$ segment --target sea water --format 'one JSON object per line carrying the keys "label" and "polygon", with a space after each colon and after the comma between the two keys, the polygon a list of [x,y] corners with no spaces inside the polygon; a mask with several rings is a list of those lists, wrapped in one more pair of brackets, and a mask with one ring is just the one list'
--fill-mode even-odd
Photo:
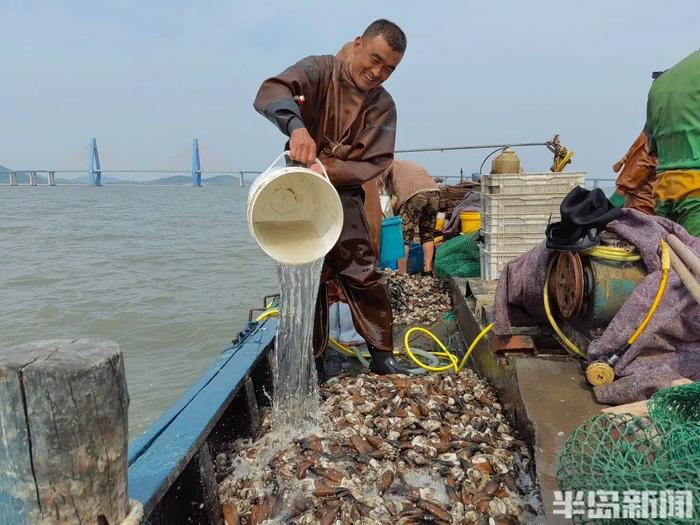
{"label": "sea water", "polygon": [[265,445],[258,447],[261,452],[254,459],[237,457],[233,461],[233,475],[240,479],[255,479],[273,457],[295,439],[320,431],[320,392],[313,351],[313,334],[314,316],[323,258],[310,263],[302,265],[290,265],[278,264],[277,269],[280,288],[280,300],[274,359],[272,409],[272,428],[259,439]]}

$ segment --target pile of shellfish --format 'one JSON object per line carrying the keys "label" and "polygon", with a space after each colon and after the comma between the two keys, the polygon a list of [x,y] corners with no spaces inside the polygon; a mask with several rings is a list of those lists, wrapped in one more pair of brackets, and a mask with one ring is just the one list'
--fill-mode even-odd
{"label": "pile of shellfish", "polygon": [[394,324],[401,325],[430,325],[438,321],[451,307],[450,298],[446,282],[430,276],[403,274],[386,268],[385,272],[387,287],[391,301]]}
{"label": "pile of shellfish", "polygon": [[224,478],[218,487],[228,525],[247,525],[285,523],[301,525],[319,523],[323,525],[342,524],[516,524],[534,518],[535,510],[528,501],[531,488],[522,482],[531,460],[527,447],[514,435],[491,386],[468,369],[457,375],[442,374],[425,377],[359,375],[333,378],[322,386],[322,421],[318,432],[294,440],[276,450],[269,440],[239,440],[233,443],[230,450],[216,457],[218,476]]}

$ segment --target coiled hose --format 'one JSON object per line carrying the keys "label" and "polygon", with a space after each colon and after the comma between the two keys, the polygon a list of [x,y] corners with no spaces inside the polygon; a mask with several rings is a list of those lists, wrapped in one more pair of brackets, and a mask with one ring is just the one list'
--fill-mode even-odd
{"label": "coiled hose", "polygon": [[[466,364],[469,357],[479,342],[493,327],[493,323],[483,329],[472,342],[461,360],[447,349],[447,348],[436,335],[426,328],[420,327],[411,327],[404,335],[404,350],[412,362],[416,364],[418,368],[408,369],[411,374],[417,375],[429,372],[436,373],[451,370],[459,374]],[[357,358],[364,366],[369,367],[370,354],[362,352],[358,349],[348,347],[333,338],[329,338],[329,343],[332,348],[346,355]],[[432,339],[440,348],[440,352],[433,352],[417,348],[410,348],[410,335],[415,332],[423,333]],[[269,308],[254,320],[258,322],[279,314],[279,308]],[[400,350],[394,350],[394,355],[400,355]],[[422,361],[419,356],[427,361]]]}
{"label": "coiled hose", "polygon": [[[648,324],[651,318],[657,309],[665,291],[671,264],[668,246],[663,239],[660,244],[662,276],[655,296],[643,320],[629,338],[623,347],[605,359],[589,363],[586,372],[587,381],[594,386],[600,386],[614,381],[614,371],[612,367],[622,354],[628,350],[641,334]],[[548,263],[543,294],[543,302],[548,321],[568,351],[573,355],[587,360],[588,356],[564,334],[556,322],[552,314],[549,301],[548,287],[549,279],[555,258]],[[596,247],[582,252],[592,257],[609,260],[632,262],[640,260],[639,254],[633,254],[621,248],[607,247]]]}

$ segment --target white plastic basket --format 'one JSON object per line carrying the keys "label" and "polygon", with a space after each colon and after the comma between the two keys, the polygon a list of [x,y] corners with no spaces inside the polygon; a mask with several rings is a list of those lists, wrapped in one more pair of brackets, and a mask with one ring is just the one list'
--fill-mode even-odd
{"label": "white plastic basket", "polygon": [[543,236],[547,226],[551,222],[557,222],[560,218],[559,209],[556,214],[546,215],[523,215],[523,213],[495,215],[482,213],[481,218],[481,228],[484,233],[499,234],[532,234],[541,233]]}
{"label": "white plastic basket", "polygon": [[494,216],[508,216],[519,215],[523,216],[532,215],[559,215],[561,202],[568,193],[540,195],[491,195],[481,194],[482,213]]}
{"label": "white plastic basket", "polygon": [[582,172],[549,172],[547,173],[519,174],[503,174],[481,175],[481,182],[482,193],[488,195],[542,195],[567,194],[576,186],[585,186],[586,173]]}
{"label": "white plastic basket", "polygon": [[513,252],[509,251],[505,252],[490,252],[481,247],[480,252],[481,276],[482,280],[495,280],[499,278],[501,272],[508,262],[519,257],[538,245],[536,245],[522,252]]}
{"label": "white plastic basket", "polygon": [[540,244],[545,238],[545,232],[538,233],[496,234],[492,233],[482,232],[484,240],[483,247],[487,252],[494,254],[507,253],[511,254],[516,253],[525,253]]}

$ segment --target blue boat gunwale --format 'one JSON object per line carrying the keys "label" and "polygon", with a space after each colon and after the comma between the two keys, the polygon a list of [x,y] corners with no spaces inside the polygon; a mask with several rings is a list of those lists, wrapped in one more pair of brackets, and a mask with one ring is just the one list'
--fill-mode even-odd
{"label": "blue boat gunwale", "polygon": [[251,323],[247,331],[241,333],[237,341],[223,351],[191,387],[145,431],[129,444],[128,463],[128,481],[129,497],[142,503],[147,518],[170,487],[185,469],[195,455],[207,442],[207,438],[263,356],[271,347],[275,337],[277,324],[273,317],[259,323]]}

